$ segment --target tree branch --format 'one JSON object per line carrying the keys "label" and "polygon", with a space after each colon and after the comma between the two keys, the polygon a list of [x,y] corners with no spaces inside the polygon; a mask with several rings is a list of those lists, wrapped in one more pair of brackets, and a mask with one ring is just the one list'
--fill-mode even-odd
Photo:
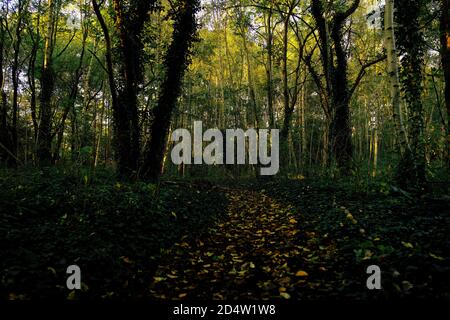
{"label": "tree branch", "polygon": [[388,56],[384,55],[380,57],[363,65],[349,93],[348,99],[350,100],[354,93],[356,89],[360,83],[366,73],[366,69],[367,69],[373,65],[385,60],[387,57]]}

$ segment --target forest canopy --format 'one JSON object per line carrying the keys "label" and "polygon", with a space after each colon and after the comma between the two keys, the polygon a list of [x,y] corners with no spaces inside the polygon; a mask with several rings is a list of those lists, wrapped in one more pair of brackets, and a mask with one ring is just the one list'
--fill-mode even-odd
{"label": "forest canopy", "polygon": [[[1,91],[0,162],[8,167],[72,163],[94,166],[115,166],[122,177],[137,176],[154,180],[164,172],[196,175],[195,169],[174,166],[164,159],[168,151],[167,140],[170,131],[179,127],[192,128],[195,120],[201,120],[210,128],[276,128],[280,130],[283,175],[315,172],[336,175],[363,170],[374,177],[379,171],[408,178],[401,180],[413,188],[422,188],[430,167],[446,167],[449,158],[448,29],[448,1],[316,1],[281,0],[265,1],[115,1],[15,0],[2,2],[0,39]],[[251,175],[258,170],[251,167],[242,170],[235,169],[216,170],[214,174]]]}

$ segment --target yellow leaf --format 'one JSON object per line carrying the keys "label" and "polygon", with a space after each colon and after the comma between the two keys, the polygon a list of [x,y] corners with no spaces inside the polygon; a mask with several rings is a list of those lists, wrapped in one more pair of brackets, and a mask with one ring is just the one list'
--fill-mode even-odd
{"label": "yellow leaf", "polygon": [[191,246],[186,242],[181,242],[183,243],[179,244],[179,246],[188,248]]}
{"label": "yellow leaf", "polygon": [[178,295],[179,298],[183,298],[187,296],[187,293],[182,293]]}
{"label": "yellow leaf", "polygon": [[171,279],[174,279],[179,278],[175,275],[167,274],[167,277]]}
{"label": "yellow leaf", "polygon": [[74,290],[70,292],[67,297],[67,300],[75,300],[76,298],[76,291]]}
{"label": "yellow leaf", "polygon": [[438,260],[442,261],[446,259],[440,256],[438,256],[430,252],[429,254],[430,256],[431,257]]}
{"label": "yellow leaf", "polygon": [[250,268],[254,269],[255,268],[255,264],[252,262],[250,262]]}
{"label": "yellow leaf", "polygon": [[26,299],[25,295],[20,294],[10,293],[8,297],[9,300],[24,300]]}
{"label": "yellow leaf", "polygon": [[301,277],[307,277],[308,275],[308,273],[302,270],[298,271],[296,274],[296,276]]}
{"label": "yellow leaf", "polygon": [[288,293],[284,292],[283,292],[279,294],[281,295],[280,296],[284,298],[285,299],[290,299],[290,295]]}
{"label": "yellow leaf", "polygon": [[162,277],[153,277],[153,278],[155,282],[160,282],[166,280],[166,278]]}
{"label": "yellow leaf", "polygon": [[289,221],[290,224],[296,224],[297,222],[297,220],[293,218],[292,217]]}
{"label": "yellow leaf", "polygon": [[405,242],[401,241],[403,242],[401,242],[404,247],[413,249],[414,247],[411,243]]}
{"label": "yellow leaf", "polygon": [[365,250],[365,254],[363,258],[362,259],[362,260],[366,260],[370,259],[373,255],[373,252],[371,250],[367,249]]}
{"label": "yellow leaf", "polygon": [[285,292],[286,292],[286,288],[284,287],[280,287],[279,290],[280,293]]}

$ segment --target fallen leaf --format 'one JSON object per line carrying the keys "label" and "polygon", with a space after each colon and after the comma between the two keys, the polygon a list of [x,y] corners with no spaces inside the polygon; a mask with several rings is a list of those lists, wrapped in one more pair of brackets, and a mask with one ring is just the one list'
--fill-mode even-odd
{"label": "fallen leaf", "polygon": [[68,300],[75,300],[76,298],[76,292],[77,291],[73,290],[68,294],[67,299]]}
{"label": "fallen leaf", "polygon": [[411,243],[407,242],[402,242],[404,241],[401,242],[404,247],[413,249],[414,247]]}
{"label": "fallen leaf", "polygon": [[284,298],[285,299],[290,299],[290,295],[288,293],[284,292],[283,292],[279,294],[281,295],[280,296]]}
{"label": "fallen leaf", "polygon": [[166,278],[162,277],[153,277],[153,278],[156,283],[159,282],[166,280]]}
{"label": "fallen leaf", "polygon": [[444,261],[446,259],[440,256],[438,256],[430,252],[429,254],[430,256],[431,257],[440,261]]}

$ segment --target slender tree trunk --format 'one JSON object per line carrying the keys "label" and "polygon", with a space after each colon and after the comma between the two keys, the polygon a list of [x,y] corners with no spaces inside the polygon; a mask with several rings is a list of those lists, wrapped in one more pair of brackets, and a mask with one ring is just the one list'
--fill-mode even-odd
{"label": "slender tree trunk", "polygon": [[[72,85],[69,96],[68,103],[63,113],[61,121],[58,130],[59,131],[54,133],[58,136],[54,153],[53,158],[54,162],[60,160],[60,151],[62,144],[64,135],[65,125],[67,118],[71,112],[74,112],[76,100],[78,95],[79,83],[82,77],[83,73],[83,64],[85,53],[86,43],[88,35],[88,30],[86,25],[82,21],[83,25],[83,29],[82,44],[78,65],[73,79]],[[89,94],[88,88],[85,88],[85,96]],[[89,81],[89,77],[87,77],[87,81]],[[75,122],[75,116],[73,120]],[[92,57],[91,62],[92,64]],[[74,132],[71,133],[74,134]]]}
{"label": "slender tree trunk", "polygon": [[4,162],[8,165],[11,165],[13,160],[11,146],[10,132],[9,125],[8,121],[7,98],[6,94],[4,90],[4,76],[3,72],[4,68],[4,44],[5,36],[6,32],[3,17],[0,17],[0,161]]}
{"label": "slender tree trunk", "polygon": [[55,13],[56,3],[55,5],[55,0],[48,0],[47,27],[45,38],[44,59],[41,77],[41,89],[40,104],[41,116],[38,137],[38,144],[37,155],[40,166],[47,166],[51,164],[52,160],[52,155],[51,151],[52,145],[52,136],[51,132],[52,120],[52,99],[54,88],[54,76],[52,56],[54,43]]}
{"label": "slender tree trunk", "polygon": [[246,38],[245,31],[241,29],[243,39],[245,58],[247,65],[248,88],[252,108],[253,120],[253,125],[259,130],[261,121],[260,119],[260,115],[258,111],[258,105],[256,95],[254,82],[252,68],[251,60]]}
{"label": "slender tree trunk", "polygon": [[273,13],[272,4],[270,6],[267,18],[267,32],[266,30],[267,36],[267,65],[266,69],[267,79],[267,92],[268,106],[269,120],[269,124],[271,128],[275,128],[275,124],[273,102],[273,38],[272,21],[272,17]]}
{"label": "slender tree trunk", "polygon": [[[33,126],[33,155],[37,154],[36,153],[38,140],[38,133],[39,127],[38,123],[37,106],[36,81],[36,77],[35,72],[37,55],[39,47],[40,39],[41,15],[37,15],[36,20],[36,37],[32,36],[32,45],[30,57],[28,65],[28,83],[30,90],[30,103],[31,115]],[[42,9],[41,8],[41,0],[39,0],[37,6],[38,10]],[[33,31],[30,27],[29,33],[33,36]]]}
{"label": "slender tree trunk", "polygon": [[395,0],[386,0],[384,18],[385,40],[385,46],[387,54],[387,61],[390,84],[390,94],[395,130],[395,134],[397,141],[399,155],[402,155],[407,146],[407,136],[404,124],[403,113],[401,108],[399,72],[398,61],[398,57],[396,45],[394,13]]}
{"label": "slender tree trunk", "polygon": [[283,42],[282,65],[282,71],[283,93],[284,115],[283,127],[280,133],[280,138],[282,146],[283,144],[282,156],[285,155],[288,159],[286,151],[287,151],[290,123],[292,112],[290,109],[290,98],[288,78],[288,68],[287,64],[288,56],[288,43],[290,11],[285,18],[283,29]]}
{"label": "slender tree trunk", "polygon": [[18,3],[18,15],[17,24],[15,30],[15,37],[13,45],[14,50],[13,63],[11,70],[11,75],[13,86],[12,114],[12,150],[17,160],[18,154],[18,114],[19,110],[18,101],[19,79],[19,61],[20,49],[22,40],[23,15],[27,5],[24,0],[20,0]]}

